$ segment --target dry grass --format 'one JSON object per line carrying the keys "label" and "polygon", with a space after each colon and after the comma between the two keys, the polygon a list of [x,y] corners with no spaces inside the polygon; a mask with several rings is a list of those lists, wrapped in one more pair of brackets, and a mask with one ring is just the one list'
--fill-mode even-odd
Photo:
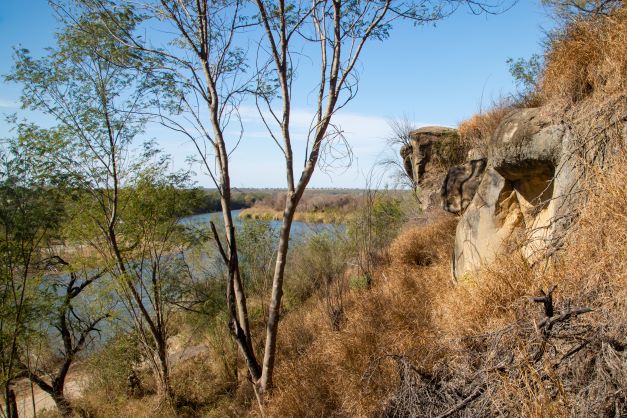
{"label": "dry grass", "polygon": [[442,217],[426,225],[415,225],[404,230],[401,235],[394,240],[390,246],[389,253],[392,264],[398,266],[428,266],[436,262],[444,262],[448,261],[450,257],[440,248],[433,243],[447,242],[450,238],[451,232],[449,223],[452,222],[448,217]]}
{"label": "dry grass", "polygon": [[612,15],[577,21],[569,25],[561,36],[553,42],[545,58],[546,63],[541,80],[540,92],[549,104],[563,110],[574,104],[592,96],[602,98],[618,94],[624,94],[627,90],[627,23],[627,5],[615,11]]}
{"label": "dry grass", "polygon": [[[277,389],[267,411],[270,416],[295,417],[346,416],[370,416],[379,409],[381,403],[395,385],[398,375],[392,366],[382,364],[371,377],[363,375],[378,359],[391,353],[408,351],[421,341],[429,341],[433,332],[430,326],[431,304],[441,289],[450,286],[448,266],[444,263],[433,263],[428,266],[416,262],[416,253],[410,249],[411,243],[429,242],[429,257],[433,260],[447,260],[451,246],[455,217],[444,217],[427,226],[412,228],[393,243],[390,252],[392,263],[376,273],[377,281],[369,291],[353,291],[348,297],[344,327],[339,331],[334,331],[329,327],[320,326],[324,323],[322,308],[309,308],[305,321],[302,317],[286,320],[281,327],[279,347],[301,347],[296,350],[297,356],[282,357],[276,376]],[[312,340],[310,344],[302,344],[303,333]]]}
{"label": "dry grass", "polygon": [[483,157],[487,157],[487,151],[489,143],[493,134],[500,123],[513,109],[513,105],[506,100],[495,101],[488,110],[483,111],[460,123],[458,127],[458,131],[461,142],[465,144],[468,149],[476,149]]}
{"label": "dry grass", "polygon": [[[449,278],[449,254],[455,220],[438,218],[433,224],[408,228],[390,246],[390,264],[377,271],[373,289],[351,293],[347,308],[347,323],[338,333],[324,326],[322,309],[314,304],[308,306],[306,316],[295,315],[285,321],[281,330],[282,361],[277,372],[277,390],[266,411],[269,416],[283,417],[332,416],[436,416],[462,404],[457,416],[492,416],[501,414],[530,417],[621,416],[627,406],[627,370],[623,357],[627,342],[627,262],[624,258],[627,247],[627,186],[627,158],[623,152],[587,186],[589,200],[570,236],[564,252],[545,269],[532,268],[522,257],[504,257],[458,287],[451,285]],[[544,315],[541,305],[529,300],[541,289],[557,285],[553,304],[558,315],[583,306],[593,311],[559,322],[547,333],[537,328]]]}

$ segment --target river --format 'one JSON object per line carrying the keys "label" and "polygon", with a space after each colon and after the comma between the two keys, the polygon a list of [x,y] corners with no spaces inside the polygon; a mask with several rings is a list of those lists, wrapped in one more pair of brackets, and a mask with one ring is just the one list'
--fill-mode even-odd
{"label": "river", "polygon": [[[313,234],[323,232],[329,232],[331,233],[344,230],[344,225],[340,225],[319,223],[310,223],[296,221],[292,222],[291,237],[298,239]],[[209,221],[212,220],[217,223],[222,220],[222,212],[212,212],[194,215],[179,220],[181,224],[192,226],[198,226],[209,225]],[[244,221],[239,217],[241,210],[232,210],[232,215],[234,222],[236,228],[240,227]],[[281,226],[281,222],[275,220],[269,221],[247,220],[244,222],[269,222],[271,227],[278,231]]]}

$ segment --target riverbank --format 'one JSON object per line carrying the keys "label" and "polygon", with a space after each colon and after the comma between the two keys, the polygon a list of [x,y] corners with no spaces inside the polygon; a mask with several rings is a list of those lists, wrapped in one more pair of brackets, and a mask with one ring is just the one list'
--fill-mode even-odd
{"label": "riverbank", "polygon": [[[304,212],[296,212],[294,216],[294,221],[306,223],[329,224],[340,224],[345,223],[348,214],[335,211],[322,211]],[[265,208],[251,207],[253,208],[242,209],[239,213],[240,219],[249,220],[274,221],[278,221],[282,220],[283,212],[278,210],[274,210],[270,208]]]}

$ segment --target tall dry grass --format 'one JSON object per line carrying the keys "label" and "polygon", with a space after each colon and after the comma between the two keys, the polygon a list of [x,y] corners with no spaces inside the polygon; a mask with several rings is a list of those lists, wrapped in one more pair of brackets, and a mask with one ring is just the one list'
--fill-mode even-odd
{"label": "tall dry grass", "polygon": [[565,109],[583,100],[594,96],[602,99],[616,94],[624,95],[627,90],[627,23],[627,4],[608,15],[602,15],[586,19],[577,20],[568,25],[560,36],[552,42],[545,58],[545,67],[541,78],[540,89],[542,95],[548,103],[561,109]]}
{"label": "tall dry grass", "polygon": [[[431,327],[432,303],[441,289],[451,286],[447,262],[451,248],[455,218],[445,216],[428,225],[413,227],[403,234],[390,247],[391,262],[375,273],[376,280],[371,289],[351,292],[346,300],[346,319],[340,332],[324,326],[322,306],[309,307],[305,318],[287,318],[281,327],[279,347],[300,347],[295,353],[293,348],[283,356],[276,375],[277,388],[266,412],[269,416],[294,417],[349,416],[372,416],[397,383],[398,373],[384,359],[395,353],[413,351],[419,356],[418,346],[432,339],[434,331]],[[303,334],[309,340],[309,344],[302,344]],[[377,372],[365,373],[374,368]]]}

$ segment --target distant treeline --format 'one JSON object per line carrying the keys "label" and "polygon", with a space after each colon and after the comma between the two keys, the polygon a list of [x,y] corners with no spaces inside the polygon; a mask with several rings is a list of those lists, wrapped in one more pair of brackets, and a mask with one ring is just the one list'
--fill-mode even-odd
{"label": "distant treeline", "polygon": [[[354,209],[363,191],[356,189],[318,189],[306,191],[299,205],[299,211],[310,212],[316,212],[330,210],[341,210],[350,211]],[[241,189],[232,192],[232,202],[231,207],[235,210],[254,207],[277,210],[282,210],[287,192],[283,189]],[[221,210],[220,200],[218,191],[214,189],[199,189],[200,197],[198,205],[193,208],[194,213],[216,212]]]}

